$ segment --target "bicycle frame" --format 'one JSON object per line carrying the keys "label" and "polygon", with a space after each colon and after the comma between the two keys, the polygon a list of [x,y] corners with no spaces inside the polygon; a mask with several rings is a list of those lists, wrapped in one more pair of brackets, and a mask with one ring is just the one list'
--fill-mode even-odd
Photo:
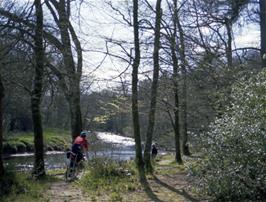
{"label": "bicycle frame", "polygon": [[83,161],[81,159],[80,162],[77,162],[77,159],[78,155],[72,152],[70,152],[70,156],[69,158],[70,160],[68,164],[67,163],[67,168],[65,174],[65,180],[67,181],[71,181],[77,178],[78,172],[78,168],[79,164]]}

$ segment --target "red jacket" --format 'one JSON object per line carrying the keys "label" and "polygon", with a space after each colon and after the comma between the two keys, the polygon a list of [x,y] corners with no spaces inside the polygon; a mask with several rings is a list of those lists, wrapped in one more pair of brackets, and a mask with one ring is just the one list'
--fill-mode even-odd
{"label": "red jacket", "polygon": [[79,136],[75,138],[77,139],[74,140],[74,144],[79,144],[80,145],[87,150],[88,148],[88,142],[86,138],[87,137],[83,137]]}

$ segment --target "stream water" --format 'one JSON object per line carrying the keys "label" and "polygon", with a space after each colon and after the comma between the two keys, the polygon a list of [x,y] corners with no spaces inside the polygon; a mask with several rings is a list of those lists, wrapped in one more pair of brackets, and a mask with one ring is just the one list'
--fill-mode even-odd
{"label": "stream water", "polygon": [[[104,132],[96,132],[96,138],[94,138],[94,142],[91,142],[89,153],[89,159],[100,157],[110,158],[111,159],[121,161],[134,159],[135,154],[134,147],[134,140],[131,138],[123,137],[115,134]],[[9,156],[5,160],[7,166],[10,166],[10,169],[21,170],[28,170],[32,168],[34,159],[33,154],[26,153],[22,154],[17,154]],[[66,157],[65,152],[47,152],[45,155],[45,165],[47,169],[52,169],[65,168],[67,161]]]}

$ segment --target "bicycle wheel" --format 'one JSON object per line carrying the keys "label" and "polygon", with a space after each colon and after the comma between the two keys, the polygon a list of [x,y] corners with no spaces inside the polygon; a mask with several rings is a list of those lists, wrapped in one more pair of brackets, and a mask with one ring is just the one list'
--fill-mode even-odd
{"label": "bicycle wheel", "polygon": [[70,161],[68,165],[67,164],[67,168],[65,174],[65,179],[66,181],[70,181],[74,180],[77,176],[77,168],[76,157],[74,160]]}

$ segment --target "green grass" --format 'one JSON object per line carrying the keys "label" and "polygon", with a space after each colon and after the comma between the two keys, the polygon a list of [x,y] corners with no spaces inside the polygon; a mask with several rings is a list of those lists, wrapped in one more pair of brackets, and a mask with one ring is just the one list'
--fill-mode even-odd
{"label": "green grass", "polygon": [[[4,153],[13,153],[32,152],[34,149],[34,143],[33,132],[26,132],[24,133],[12,133],[6,134],[4,140],[3,145]],[[48,129],[44,131],[44,141],[45,149],[48,150],[64,150],[68,145],[70,141],[71,143],[71,138],[69,132],[65,130],[55,129]]]}
{"label": "green grass", "polygon": [[140,186],[136,172],[133,162],[122,162],[118,163],[110,160],[102,159],[97,159],[89,163],[91,164],[86,171],[86,173],[78,183],[78,186],[81,186],[85,192],[89,193],[92,201],[97,201],[97,197],[102,195],[103,192],[108,201],[121,201],[122,199],[121,193],[130,191],[134,191],[140,188]]}
{"label": "green grass", "polygon": [[[82,188],[90,197],[90,201],[150,201],[149,197],[142,186],[138,180],[138,174],[133,161],[121,163],[114,162],[110,160],[99,159],[89,163],[91,164],[86,171],[81,180],[77,182],[77,186]],[[155,176],[160,179],[168,185],[167,179],[171,178],[179,180],[180,176],[184,175],[187,171],[187,167],[190,160],[184,160],[184,164],[180,165],[175,162],[174,154],[162,155],[164,156],[159,155],[153,163],[154,167],[154,175],[148,175],[146,176],[152,189],[154,194],[158,196],[161,199],[167,199],[164,201],[173,201],[172,198],[177,198],[174,201],[182,201],[182,196],[172,191],[157,183]],[[170,184],[169,186],[175,186]]]}
{"label": "green grass", "polygon": [[58,179],[54,178],[56,177],[47,176],[40,180],[34,180],[29,173],[22,172],[16,173],[11,172],[6,174],[4,178],[0,180],[0,201],[7,202],[25,201],[29,202],[33,202],[38,201],[43,202],[48,201],[48,200],[44,194],[44,191],[48,189],[50,184]]}

